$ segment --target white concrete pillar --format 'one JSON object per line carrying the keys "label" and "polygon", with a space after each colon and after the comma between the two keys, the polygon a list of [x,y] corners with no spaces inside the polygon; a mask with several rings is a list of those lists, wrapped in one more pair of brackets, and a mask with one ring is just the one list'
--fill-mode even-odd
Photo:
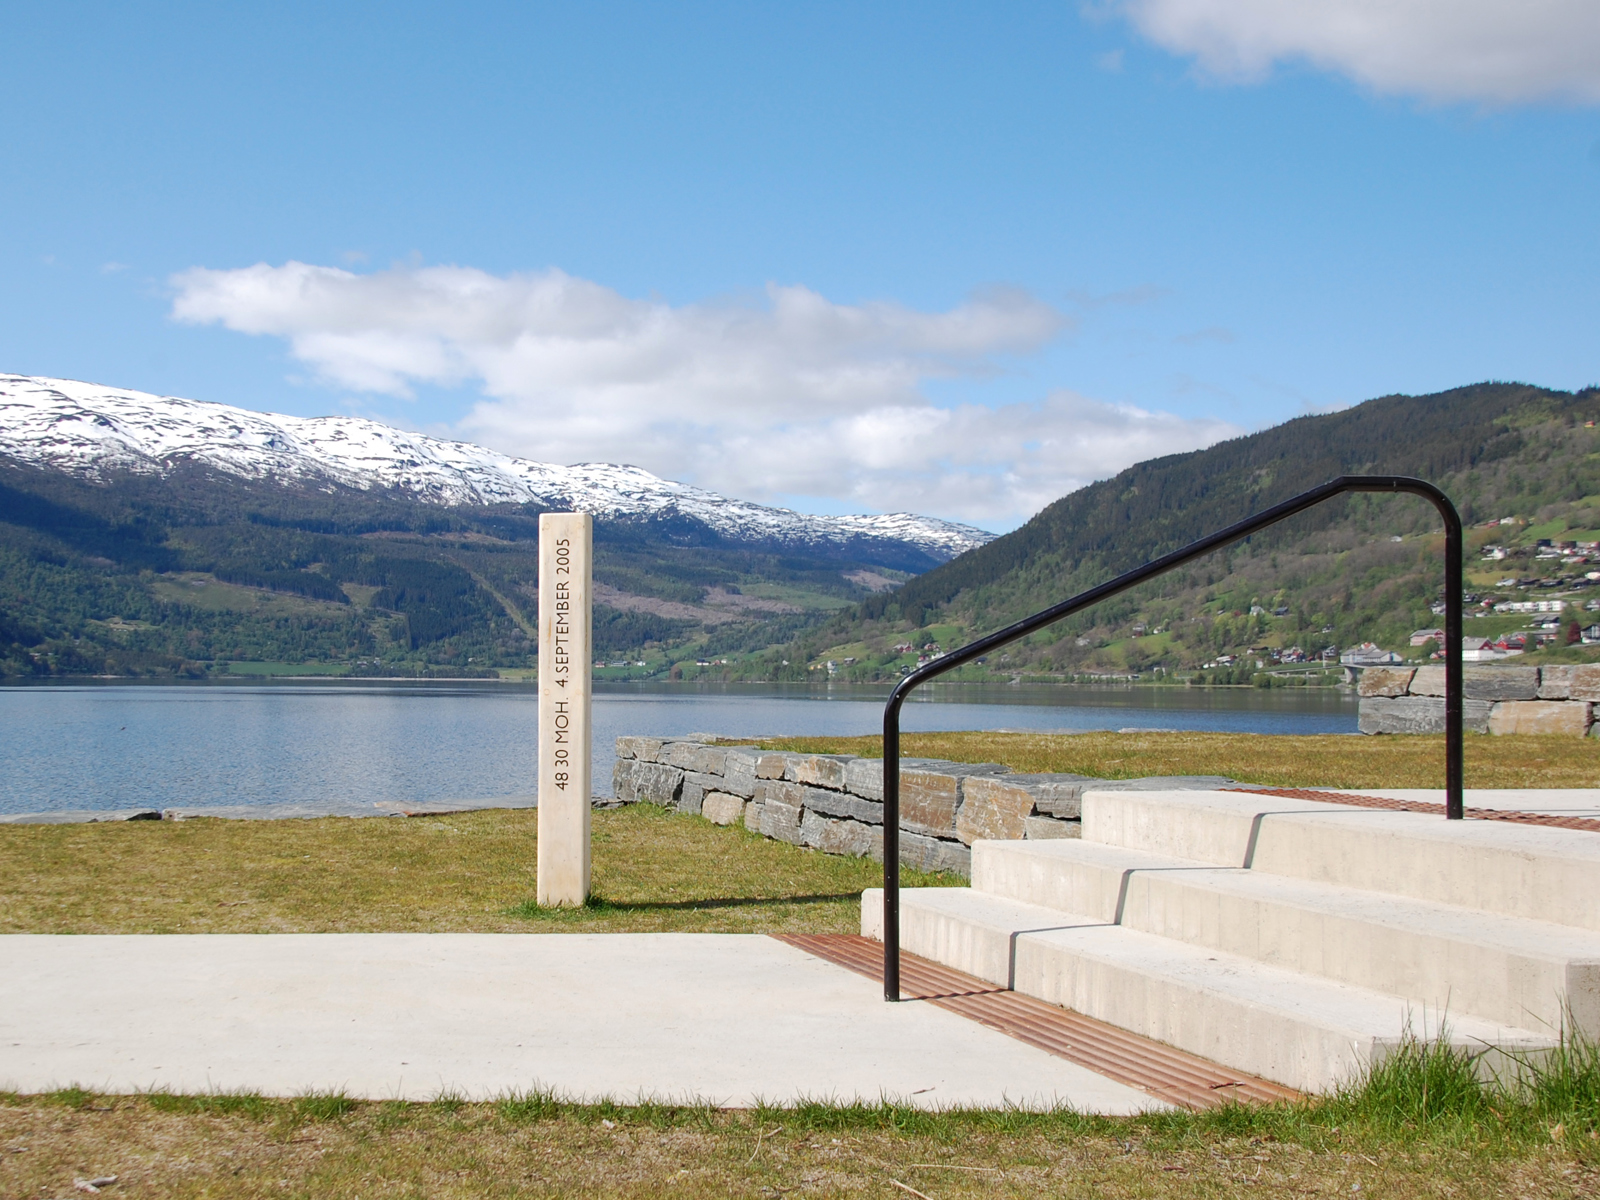
{"label": "white concrete pillar", "polygon": [[591,590],[592,518],[589,514],[548,513],[540,515],[539,604],[539,649],[537,864],[536,900],[539,905],[580,906],[588,898],[590,875],[591,763]]}

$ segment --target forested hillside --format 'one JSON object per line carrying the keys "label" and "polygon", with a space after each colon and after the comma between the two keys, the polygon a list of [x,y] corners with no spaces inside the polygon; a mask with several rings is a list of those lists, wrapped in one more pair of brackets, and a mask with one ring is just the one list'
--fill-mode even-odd
{"label": "forested hillside", "polygon": [[[845,677],[889,677],[916,659],[894,647],[930,642],[947,647],[1020,618],[1340,474],[1407,474],[1443,486],[1469,525],[1469,590],[1482,597],[1581,593],[1589,566],[1534,559],[1537,540],[1600,537],[1600,389],[1567,393],[1514,384],[1488,383],[1425,396],[1389,396],[1331,414],[1309,416],[1199,451],[1144,462],[1055,502],[1018,530],[851,609],[790,652],[833,661]],[[1442,532],[1433,508],[1415,498],[1358,496],[1326,504],[1264,535],[1063,623],[988,667],[1003,672],[1073,673],[1193,668],[1221,654],[1298,646],[1309,652],[1366,641],[1402,648],[1410,631],[1438,619],[1429,611],[1442,585]],[[1483,560],[1473,551],[1492,541],[1509,547],[1507,559]],[[1519,622],[1487,617],[1486,632]]]}
{"label": "forested hillside", "polygon": [[[533,666],[536,607],[537,508],[525,505],[441,507],[398,494],[245,480],[192,465],[166,477],[127,474],[100,484],[0,459],[0,674],[208,674],[258,670],[262,664],[323,664],[344,674],[472,675]],[[761,649],[936,561],[912,546],[867,540],[808,552],[725,537],[690,518],[597,522],[595,648],[621,675],[664,672],[673,661]]]}
{"label": "forested hillside", "polygon": [[[863,542],[818,552],[729,539],[690,518],[598,522],[596,532],[596,650],[612,677],[892,680],[921,659],[1017,619],[1331,477],[1362,472],[1416,475],[1442,485],[1469,524],[1468,589],[1478,599],[1566,596],[1582,614],[1600,564],[1539,550],[1538,540],[1600,540],[1600,389],[1571,393],[1493,382],[1423,397],[1388,396],[1336,413],[1305,417],[1197,452],[1148,461],[1058,500],[1020,529],[940,566],[912,546]],[[528,505],[442,507],[393,493],[243,480],[195,464],[164,477],[127,475],[98,484],[0,459],[0,671],[12,675],[249,673],[277,663],[358,675],[524,672],[533,666],[538,508]],[[1442,580],[1442,537],[1434,510],[1416,498],[1360,496],[1330,503],[1266,534],[1058,626],[970,674],[981,677],[1168,676],[1231,656],[1254,662],[1299,647],[1308,657],[1368,640],[1409,654],[1408,633],[1431,623]],[[1470,632],[1498,633],[1528,620],[1496,615],[1471,622]]]}

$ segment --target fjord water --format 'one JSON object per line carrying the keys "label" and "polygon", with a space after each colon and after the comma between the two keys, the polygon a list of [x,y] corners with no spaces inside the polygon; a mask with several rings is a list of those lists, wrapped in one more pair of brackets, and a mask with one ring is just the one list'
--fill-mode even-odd
{"label": "fjord water", "polygon": [[[535,791],[536,691],[532,686],[490,682],[283,682],[274,683],[106,684],[35,684],[0,687],[0,814],[231,805],[416,803],[526,796]],[[906,707],[902,726],[909,731],[1000,729],[1043,731],[1144,728],[1273,733],[1355,733],[1355,697],[1333,689],[1218,689],[936,685],[922,690]],[[595,790],[608,794],[615,737],[626,734],[853,735],[878,732],[887,688],[854,686],[597,684],[594,704]]]}

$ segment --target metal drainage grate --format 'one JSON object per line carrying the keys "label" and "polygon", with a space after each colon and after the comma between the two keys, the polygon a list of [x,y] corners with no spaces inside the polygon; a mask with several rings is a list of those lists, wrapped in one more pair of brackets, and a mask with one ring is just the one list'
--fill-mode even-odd
{"label": "metal drainage grate", "polygon": [[[904,999],[929,1002],[1177,1106],[1192,1109],[1211,1108],[1227,1103],[1262,1103],[1298,1099],[1302,1093],[1269,1081],[1232,1072],[1223,1066],[1051,1004],[997,986],[910,953],[901,952],[901,983]],[[882,978],[882,946],[876,941],[855,935],[772,935],[779,940],[880,982]]]}

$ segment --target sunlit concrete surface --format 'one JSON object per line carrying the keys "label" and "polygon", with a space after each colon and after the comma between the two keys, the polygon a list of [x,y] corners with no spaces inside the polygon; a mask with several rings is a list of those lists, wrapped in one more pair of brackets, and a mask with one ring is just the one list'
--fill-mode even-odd
{"label": "sunlit concrete surface", "polygon": [[336,1088],[361,1098],[431,1099],[446,1091],[477,1099],[544,1086],[575,1099],[696,1098],[734,1107],[765,1100],[895,1098],[926,1107],[1068,1104],[1088,1112],[1122,1113],[1161,1106],[1140,1092],[927,1003],[884,1004],[879,984],[765,936],[700,934],[333,934],[329,935],[10,935],[0,941],[0,1088],[34,1093],[72,1084],[113,1094],[160,1088],[186,1093],[243,1090],[283,1096]]}
{"label": "sunlit concrete surface", "polygon": [[[1463,795],[1465,807],[1501,810],[1511,810],[1566,817],[1600,818],[1600,789],[1478,789],[1466,788]],[[1444,789],[1381,789],[1328,789],[1350,795],[1362,795],[1418,803],[1445,804],[1446,796]]]}

